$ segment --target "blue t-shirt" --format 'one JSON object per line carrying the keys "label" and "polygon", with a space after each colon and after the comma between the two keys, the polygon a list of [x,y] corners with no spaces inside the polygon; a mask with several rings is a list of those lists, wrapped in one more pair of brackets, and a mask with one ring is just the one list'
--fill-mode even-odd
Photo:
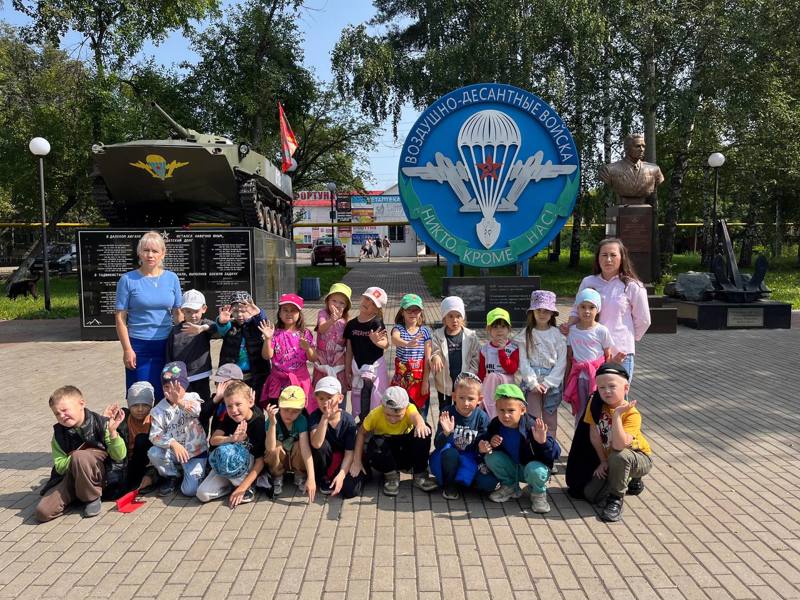
{"label": "blue t-shirt", "polygon": [[440,423],[437,428],[434,444],[436,448],[443,447],[449,440],[459,452],[472,451],[477,451],[477,438],[487,431],[490,420],[487,414],[479,408],[475,409],[468,418],[459,413],[454,405],[449,405],[443,411],[454,417],[454,430],[450,436],[445,436]]}
{"label": "blue t-shirt", "polygon": [[501,447],[515,463],[520,463],[520,446],[522,442],[522,436],[520,433],[518,428],[509,428],[501,425],[500,430],[500,435],[503,439]]}
{"label": "blue t-shirt", "polygon": [[165,269],[159,277],[147,277],[137,270],[125,273],[119,280],[117,286],[115,307],[117,311],[127,311],[127,325],[130,338],[146,340],[162,340],[168,338],[172,325],[172,310],[181,308],[182,294],[179,280],[175,273]]}

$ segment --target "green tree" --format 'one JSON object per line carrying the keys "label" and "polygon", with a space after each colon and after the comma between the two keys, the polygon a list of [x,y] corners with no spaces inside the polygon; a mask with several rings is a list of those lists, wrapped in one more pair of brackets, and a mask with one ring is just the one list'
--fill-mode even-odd
{"label": "green tree", "polygon": [[68,31],[78,32],[88,46],[95,75],[92,88],[92,101],[89,106],[95,141],[101,141],[105,132],[103,128],[104,116],[110,109],[115,91],[114,81],[108,76],[120,72],[141,49],[146,41],[161,42],[170,31],[180,28],[187,30],[190,20],[203,18],[216,8],[218,0],[12,0],[14,8],[33,19],[31,25],[23,30],[28,41],[40,44],[46,42],[57,46]]}

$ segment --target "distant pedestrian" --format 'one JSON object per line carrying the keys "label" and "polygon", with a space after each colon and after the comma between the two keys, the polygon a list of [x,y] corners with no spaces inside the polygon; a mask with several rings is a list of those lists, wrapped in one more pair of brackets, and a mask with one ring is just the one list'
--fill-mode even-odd
{"label": "distant pedestrian", "polygon": [[383,246],[383,255],[387,258],[387,262],[390,262],[391,247],[391,243],[387,236],[384,236],[382,244]]}

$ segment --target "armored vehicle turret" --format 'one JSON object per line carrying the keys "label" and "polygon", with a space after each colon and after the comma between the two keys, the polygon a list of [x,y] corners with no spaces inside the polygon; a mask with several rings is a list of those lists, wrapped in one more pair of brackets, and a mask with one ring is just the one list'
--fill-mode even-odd
{"label": "armored vehicle turret", "polygon": [[225,137],[201,133],[181,126],[156,103],[151,101],[152,107],[169,123],[176,133],[174,139],[142,140],[106,145],[99,143],[92,147],[95,165],[93,176],[93,197],[98,208],[112,227],[155,227],[178,226],[194,223],[222,223],[260,228],[287,238],[291,237],[292,207],[292,184],[290,178],[265,157],[253,151],[247,143],[234,143]]}

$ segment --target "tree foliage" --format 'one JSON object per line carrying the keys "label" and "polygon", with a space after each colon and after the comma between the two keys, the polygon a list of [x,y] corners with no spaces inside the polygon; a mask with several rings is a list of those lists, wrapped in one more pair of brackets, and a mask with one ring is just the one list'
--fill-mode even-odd
{"label": "tree foliage", "polygon": [[[722,174],[722,214],[732,218],[771,220],[782,206],[784,221],[797,206],[798,101],[800,81],[796,7],[772,0],[733,0],[642,2],[575,0],[544,0],[534,3],[517,0],[441,0],[375,0],[377,13],[373,20],[344,30],[333,56],[337,84],[343,93],[353,96],[376,122],[390,117],[396,129],[404,105],[420,109],[453,88],[482,81],[500,81],[531,90],[551,102],[570,126],[582,156],[582,193],[573,218],[577,225],[587,218],[602,219],[604,206],[612,199],[607,190],[595,194],[597,166],[620,156],[623,137],[634,130],[647,133],[648,159],[659,162],[667,182],[659,189],[657,209],[666,226],[662,232],[663,261],[668,265],[676,242],[676,223],[708,216],[709,178],[703,167],[710,152],[721,150],[729,157]],[[791,147],[779,154],[764,151],[778,141]],[[572,255],[577,258],[580,226],[573,229]]]}

